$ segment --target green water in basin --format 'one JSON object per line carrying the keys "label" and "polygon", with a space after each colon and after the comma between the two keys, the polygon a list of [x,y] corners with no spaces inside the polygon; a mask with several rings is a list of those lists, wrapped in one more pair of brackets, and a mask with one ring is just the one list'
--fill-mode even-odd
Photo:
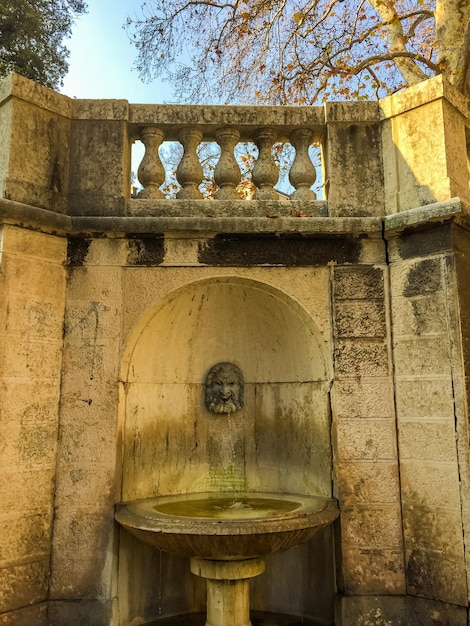
{"label": "green water in basin", "polygon": [[232,497],[220,497],[214,498],[193,499],[168,502],[156,505],[152,508],[159,513],[172,516],[197,518],[220,519],[242,519],[275,518],[280,515],[295,511],[300,507],[302,503],[284,499],[245,497],[240,498]]}

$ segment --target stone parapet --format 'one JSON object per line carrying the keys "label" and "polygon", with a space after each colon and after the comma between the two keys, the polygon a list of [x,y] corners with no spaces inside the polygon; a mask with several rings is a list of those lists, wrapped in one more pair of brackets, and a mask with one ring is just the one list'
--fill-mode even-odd
{"label": "stone parapet", "polygon": [[[148,105],[131,104],[124,100],[72,100],[14,74],[0,84],[0,142],[3,151],[0,161],[0,194],[5,198],[68,215],[85,216],[167,215],[180,216],[198,215],[257,216],[274,215],[352,217],[379,217],[459,196],[465,203],[470,200],[467,146],[470,134],[468,102],[439,77],[378,102],[354,103],[327,103],[324,107],[254,106]],[[251,178],[254,185],[251,202],[242,203],[238,187],[242,176],[236,154],[244,151],[254,162]],[[131,145],[139,140],[146,148],[138,173],[142,188],[136,201],[131,196]],[[278,145],[289,145],[291,158],[285,162],[291,186],[279,182]],[[172,141],[183,145],[183,155],[174,167],[167,164],[161,145],[170,146]],[[173,182],[178,202],[164,203],[168,190],[161,191],[176,167]],[[203,178],[217,202],[203,202],[200,188]],[[208,152],[213,155],[210,167],[202,170],[208,143],[213,145]],[[316,146],[318,158],[312,163],[311,146]],[[231,199],[232,204],[218,204]]]}
{"label": "stone parapet", "polygon": [[385,204],[386,214],[391,214],[458,196],[468,204],[470,193],[468,164],[469,160],[468,149],[470,130],[470,113],[468,101],[447,83],[442,75],[379,101],[383,117],[382,128]]}
{"label": "stone parapet", "polygon": [[0,141],[2,157],[0,159],[0,181],[1,197],[47,209],[60,213],[67,213],[68,207],[70,145],[70,135],[72,111],[71,100],[53,91],[40,86],[17,75],[11,75],[0,83]]}

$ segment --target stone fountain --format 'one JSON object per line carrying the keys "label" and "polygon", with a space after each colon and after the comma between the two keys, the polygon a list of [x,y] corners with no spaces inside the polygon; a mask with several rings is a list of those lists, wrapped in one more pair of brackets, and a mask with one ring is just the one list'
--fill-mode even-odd
{"label": "stone fountain", "polygon": [[340,513],[334,500],[323,497],[257,493],[236,493],[231,494],[223,493],[211,493],[156,497],[117,506],[116,520],[134,536],[151,546],[182,556],[191,557],[191,573],[207,579],[207,626],[246,626],[250,624],[249,611],[249,579],[264,572],[266,554],[287,550],[312,538],[319,530],[333,522]]}
{"label": "stone fountain", "polygon": [[[190,558],[191,572],[207,580],[207,615],[206,626],[250,626],[249,579],[264,573],[266,555],[287,550],[309,540],[321,529],[331,524],[340,514],[334,499],[318,496],[290,495],[271,493],[247,493],[235,492],[182,494],[149,498],[118,505],[115,516],[120,525],[144,543],[171,553]],[[215,414],[228,416],[244,407],[244,379],[240,368],[228,361],[211,366],[205,381],[205,402],[207,410]]]}

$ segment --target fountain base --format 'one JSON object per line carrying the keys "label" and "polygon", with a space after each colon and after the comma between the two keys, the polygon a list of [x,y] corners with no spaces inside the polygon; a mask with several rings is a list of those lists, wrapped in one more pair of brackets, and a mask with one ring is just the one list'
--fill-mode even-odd
{"label": "fountain base", "polygon": [[206,626],[251,626],[250,615],[249,579],[263,573],[265,569],[265,562],[263,558],[246,559],[230,561],[224,560],[211,560],[194,557],[191,560],[191,572],[196,575],[207,579],[207,609]]}

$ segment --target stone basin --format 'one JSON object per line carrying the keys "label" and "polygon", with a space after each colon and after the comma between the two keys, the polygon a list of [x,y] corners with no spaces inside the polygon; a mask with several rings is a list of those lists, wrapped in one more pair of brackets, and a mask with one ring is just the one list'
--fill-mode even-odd
{"label": "stone basin", "polygon": [[277,552],[284,551],[308,540],[322,528],[330,524],[338,517],[339,511],[335,500],[327,497],[262,493],[207,493],[161,496],[117,505],[115,519],[133,535],[149,545],[177,555],[207,559],[233,560],[254,558]]}

